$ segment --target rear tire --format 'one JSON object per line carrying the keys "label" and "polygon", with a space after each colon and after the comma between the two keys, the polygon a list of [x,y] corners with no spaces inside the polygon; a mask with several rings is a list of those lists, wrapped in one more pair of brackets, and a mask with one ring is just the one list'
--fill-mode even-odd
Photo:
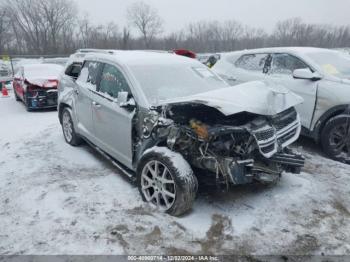
{"label": "rear tire", "polygon": [[322,131],[321,138],[321,142],[324,152],[331,158],[338,161],[345,163],[350,164],[350,116],[346,115],[339,115],[329,120],[324,127]]}
{"label": "rear tire", "polygon": [[192,207],[198,188],[198,182],[190,166],[181,154],[172,151],[164,147],[154,147],[146,152],[141,159],[137,169],[137,185],[144,201],[149,203],[160,210],[173,216],[180,216],[189,211]]}
{"label": "rear tire", "polygon": [[79,135],[75,132],[74,125],[72,120],[72,116],[71,111],[69,108],[64,108],[62,114],[62,129],[65,140],[67,143],[73,146],[77,146],[81,144],[82,142],[82,140]]}

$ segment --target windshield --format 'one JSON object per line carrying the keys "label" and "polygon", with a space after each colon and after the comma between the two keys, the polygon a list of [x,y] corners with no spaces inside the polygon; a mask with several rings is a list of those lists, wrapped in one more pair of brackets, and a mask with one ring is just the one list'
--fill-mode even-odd
{"label": "windshield", "polygon": [[187,64],[173,65],[165,64],[167,65],[135,65],[130,67],[131,71],[133,72],[148,100],[150,104],[158,104],[163,101],[194,95],[222,88],[228,87],[228,85],[207,68],[203,66],[195,64],[191,66]]}
{"label": "windshield", "polygon": [[338,52],[314,52],[316,53],[311,53],[307,55],[313,60],[323,69],[325,73],[342,78],[350,78],[350,57],[349,55]]}

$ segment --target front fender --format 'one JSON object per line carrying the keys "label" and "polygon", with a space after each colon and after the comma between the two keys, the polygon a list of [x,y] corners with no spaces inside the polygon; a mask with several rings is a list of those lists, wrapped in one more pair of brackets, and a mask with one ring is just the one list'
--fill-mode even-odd
{"label": "front fender", "polygon": [[62,75],[59,81],[58,92],[58,114],[60,122],[61,122],[61,115],[63,108],[67,106],[71,108],[73,112],[73,116],[75,119],[74,94],[75,82],[69,76],[63,75]]}
{"label": "front fender", "polygon": [[345,114],[349,115],[350,113],[350,104],[343,104],[345,105],[341,105],[335,106],[326,111],[316,122],[314,128],[310,134],[313,139],[318,142],[323,128],[330,118],[341,114]]}

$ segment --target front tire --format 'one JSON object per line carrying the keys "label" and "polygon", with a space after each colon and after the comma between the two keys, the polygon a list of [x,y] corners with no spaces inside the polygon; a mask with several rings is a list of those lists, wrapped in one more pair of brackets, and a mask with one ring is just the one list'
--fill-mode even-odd
{"label": "front tire", "polygon": [[350,116],[346,115],[340,115],[330,119],[326,124],[322,131],[321,137],[321,141],[324,152],[331,158],[338,161],[345,163],[350,164]]}
{"label": "front tire", "polygon": [[62,114],[62,129],[65,140],[67,143],[73,146],[77,146],[81,144],[82,142],[82,140],[79,136],[75,131],[73,122],[72,117],[71,110],[68,108],[64,108]]}
{"label": "front tire", "polygon": [[198,182],[188,162],[178,153],[172,151],[164,147],[154,147],[146,152],[140,161],[137,170],[137,181],[138,187],[144,201],[148,203],[162,211],[174,216],[181,216],[192,208],[193,203],[195,199],[198,188]]}

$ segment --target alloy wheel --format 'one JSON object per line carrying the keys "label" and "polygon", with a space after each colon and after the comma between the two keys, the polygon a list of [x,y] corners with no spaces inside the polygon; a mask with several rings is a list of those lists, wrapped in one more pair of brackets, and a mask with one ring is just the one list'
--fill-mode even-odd
{"label": "alloy wheel", "polygon": [[175,182],[168,168],[163,164],[160,161],[154,160],[147,163],[144,167],[142,171],[141,178],[141,182],[142,192],[148,202],[160,209],[166,211],[170,209],[173,205],[175,201],[176,197],[176,193]]}
{"label": "alloy wheel", "polygon": [[73,131],[71,118],[69,113],[66,110],[63,115],[62,122],[63,129],[65,138],[66,138],[69,143],[72,139],[73,135],[72,136]]}
{"label": "alloy wheel", "polygon": [[335,126],[331,132],[330,131],[329,143],[333,150],[339,154],[346,154],[348,158],[349,156],[350,158],[350,125],[346,124]]}

